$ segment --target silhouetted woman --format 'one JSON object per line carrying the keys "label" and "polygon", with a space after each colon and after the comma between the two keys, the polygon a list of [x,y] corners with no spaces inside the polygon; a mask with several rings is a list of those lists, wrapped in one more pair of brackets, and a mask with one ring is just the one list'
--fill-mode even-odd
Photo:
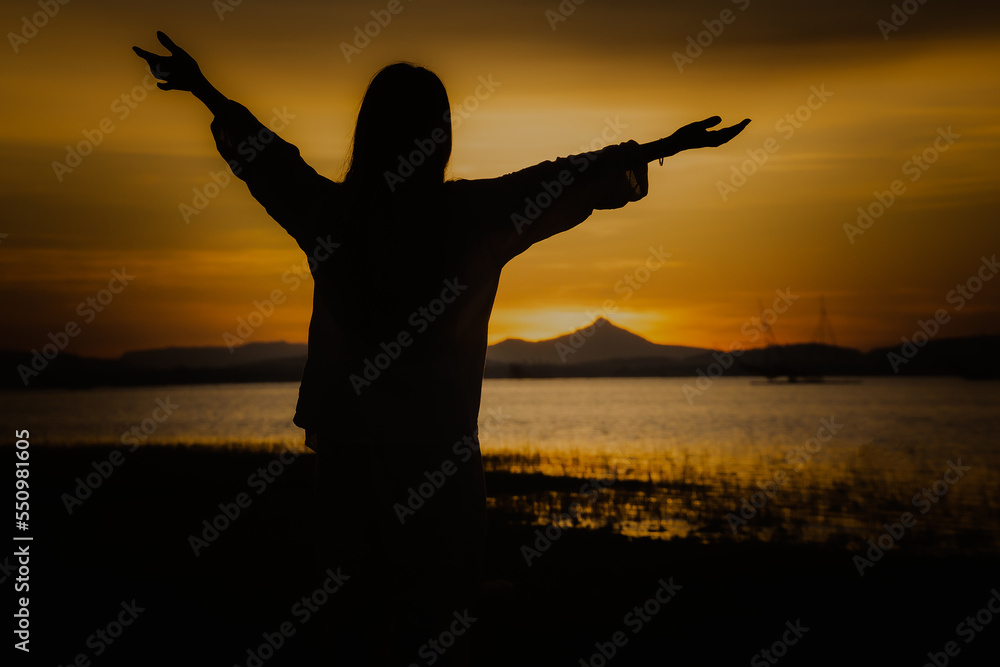
{"label": "silhouetted woman", "polygon": [[223,96],[205,79],[194,60],[161,32],[157,35],[171,56],[160,56],[135,48],[162,82],[160,88],[192,91],[215,116],[212,127],[219,151],[257,199],[310,258],[315,287],[305,367],[294,422],[306,431],[307,444],[317,452],[317,495],[327,541],[324,567],[339,568],[348,578],[332,599],[331,658],[352,655],[344,664],[468,664],[469,637],[476,624],[474,601],[484,540],[486,501],[477,425],[487,344],[487,326],[503,265],[536,242],[577,225],[597,209],[618,208],[647,194],[646,162],[690,148],[721,145],[740,132],[748,121],[713,133],[718,117],[689,125],[665,139],[645,145],[630,142],[595,152],[558,159],[494,179],[445,181],[452,143],[449,101],[440,79],[425,69],[401,62],[384,68],[371,81],[359,111],[348,172],[339,184],[318,174],[301,159],[299,151],[264,127],[247,109]]}

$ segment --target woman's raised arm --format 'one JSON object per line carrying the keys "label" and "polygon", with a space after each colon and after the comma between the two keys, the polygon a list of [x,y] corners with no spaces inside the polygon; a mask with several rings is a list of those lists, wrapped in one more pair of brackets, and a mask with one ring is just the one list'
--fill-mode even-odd
{"label": "woman's raised arm", "polygon": [[194,59],[162,32],[157,32],[158,40],[171,54],[166,56],[154,54],[134,46],[135,53],[147,61],[154,76],[164,81],[157,84],[160,89],[191,91],[215,117],[211,125],[217,148],[235,175],[246,183],[251,193],[275,220],[290,233],[307,253],[316,241],[314,208],[318,201],[327,195],[336,184],[320,175],[302,159],[297,148],[276,134],[288,122],[277,111],[268,128],[245,107],[227,98],[208,82]]}

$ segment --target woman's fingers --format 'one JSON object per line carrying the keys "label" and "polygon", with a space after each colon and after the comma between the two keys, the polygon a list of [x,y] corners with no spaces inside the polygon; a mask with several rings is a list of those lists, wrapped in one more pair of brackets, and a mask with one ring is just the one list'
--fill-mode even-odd
{"label": "woman's fingers", "polygon": [[750,119],[745,119],[737,124],[728,128],[728,132],[731,134],[730,138],[734,137],[743,131],[748,124],[750,123]]}
{"label": "woman's fingers", "polygon": [[147,61],[147,62],[151,67],[163,57],[145,50],[135,46],[131,47],[135,53],[140,57]]}
{"label": "woman's fingers", "polygon": [[166,34],[161,31],[157,31],[157,36],[160,43],[169,50],[171,54],[176,55],[185,53],[182,49],[175,44]]}
{"label": "woman's fingers", "polygon": [[[193,62],[185,51],[179,47],[162,31],[158,31],[157,36],[160,43],[169,51],[171,55],[161,55],[150,52],[136,46],[131,47],[136,54],[146,60],[153,75],[158,79],[167,80],[171,73],[166,69],[177,70],[175,80],[157,84],[161,90],[176,90],[186,77],[184,70],[189,61]],[[187,89],[183,84],[180,89]]]}
{"label": "woman's fingers", "polygon": [[734,136],[743,130],[750,121],[749,119],[745,119],[739,123],[719,131],[722,132],[733,132]]}
{"label": "woman's fingers", "polygon": [[713,116],[700,122],[699,125],[703,128],[708,128],[713,127],[721,122],[721,117],[717,116]]}
{"label": "woman's fingers", "polygon": [[749,124],[750,119],[744,119],[743,121],[730,127],[724,128],[712,133],[715,135],[718,142],[716,146],[720,145],[729,141],[742,132],[745,127]]}
{"label": "woman's fingers", "polygon": [[[158,30],[157,35],[159,41],[169,51],[172,56],[187,56],[186,52],[175,44],[164,32]],[[171,56],[163,56],[147,51],[136,46],[133,46],[133,51],[152,65],[155,62],[161,62]]]}
{"label": "woman's fingers", "polygon": [[154,54],[134,46],[133,50],[138,56],[142,57],[146,61],[153,76],[158,79],[167,79],[168,73],[163,68],[165,57]]}

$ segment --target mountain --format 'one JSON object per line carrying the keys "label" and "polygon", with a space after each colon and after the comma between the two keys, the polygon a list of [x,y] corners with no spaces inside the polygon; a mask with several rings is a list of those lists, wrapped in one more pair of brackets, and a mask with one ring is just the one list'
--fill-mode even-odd
{"label": "mountain", "polygon": [[34,352],[0,352],[0,363],[8,372],[1,377],[0,386],[7,388],[40,388],[53,387],[86,388],[97,386],[121,386],[288,381],[299,381],[306,358],[306,345],[282,342],[252,343],[230,349],[226,347],[176,347],[129,352],[116,359],[98,359],[82,357],[63,352],[50,359]]}
{"label": "mountain", "polygon": [[701,348],[655,344],[636,334],[615,325],[602,316],[588,326],[558,337],[539,341],[527,341],[520,339],[507,339],[488,347],[487,361],[496,364],[522,364],[526,365],[543,364],[592,363],[623,359],[666,359],[680,361],[709,351]]}
{"label": "mountain", "polygon": [[249,343],[231,349],[227,347],[176,347],[128,352],[119,358],[122,363],[137,369],[152,370],[168,370],[180,367],[188,368],[213,369],[294,359],[298,363],[304,360],[307,350],[307,345],[281,342]]}
{"label": "mountain", "polygon": [[[535,377],[610,377],[765,376],[793,374],[797,376],[906,375],[952,375],[975,379],[1000,378],[1000,335],[934,340],[916,346],[913,342],[863,353],[853,349],[813,343],[776,346],[747,350],[736,354],[700,348],[655,344],[600,317],[589,326],[562,336],[537,342],[510,338],[488,347],[485,376],[500,378]],[[176,384],[299,381],[306,358],[306,345],[282,342],[250,343],[231,349],[224,347],[169,348],[129,352],[116,359],[92,359],[63,352],[48,360],[35,352],[0,351],[0,365],[7,370],[0,380],[0,388],[86,387]]]}

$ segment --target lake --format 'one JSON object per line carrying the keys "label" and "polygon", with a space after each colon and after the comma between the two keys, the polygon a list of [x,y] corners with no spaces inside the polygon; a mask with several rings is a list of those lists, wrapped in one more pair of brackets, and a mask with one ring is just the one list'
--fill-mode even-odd
{"label": "lake", "polygon": [[[826,541],[847,533],[857,536],[906,510],[918,514],[935,540],[997,532],[1000,514],[996,489],[1000,488],[1000,382],[972,382],[955,378],[883,378],[840,384],[759,384],[748,378],[720,378],[694,392],[694,378],[486,379],[481,410],[481,439],[489,470],[566,476],[600,481],[600,494],[509,493],[490,498],[493,508],[535,516],[536,521],[613,527],[633,535],[690,536],[707,533],[775,539],[793,530],[798,539]],[[302,447],[302,432],[290,422],[298,392],[296,383],[101,388],[78,391],[2,392],[4,427],[30,430],[32,445],[87,443],[193,444],[247,447]]]}

